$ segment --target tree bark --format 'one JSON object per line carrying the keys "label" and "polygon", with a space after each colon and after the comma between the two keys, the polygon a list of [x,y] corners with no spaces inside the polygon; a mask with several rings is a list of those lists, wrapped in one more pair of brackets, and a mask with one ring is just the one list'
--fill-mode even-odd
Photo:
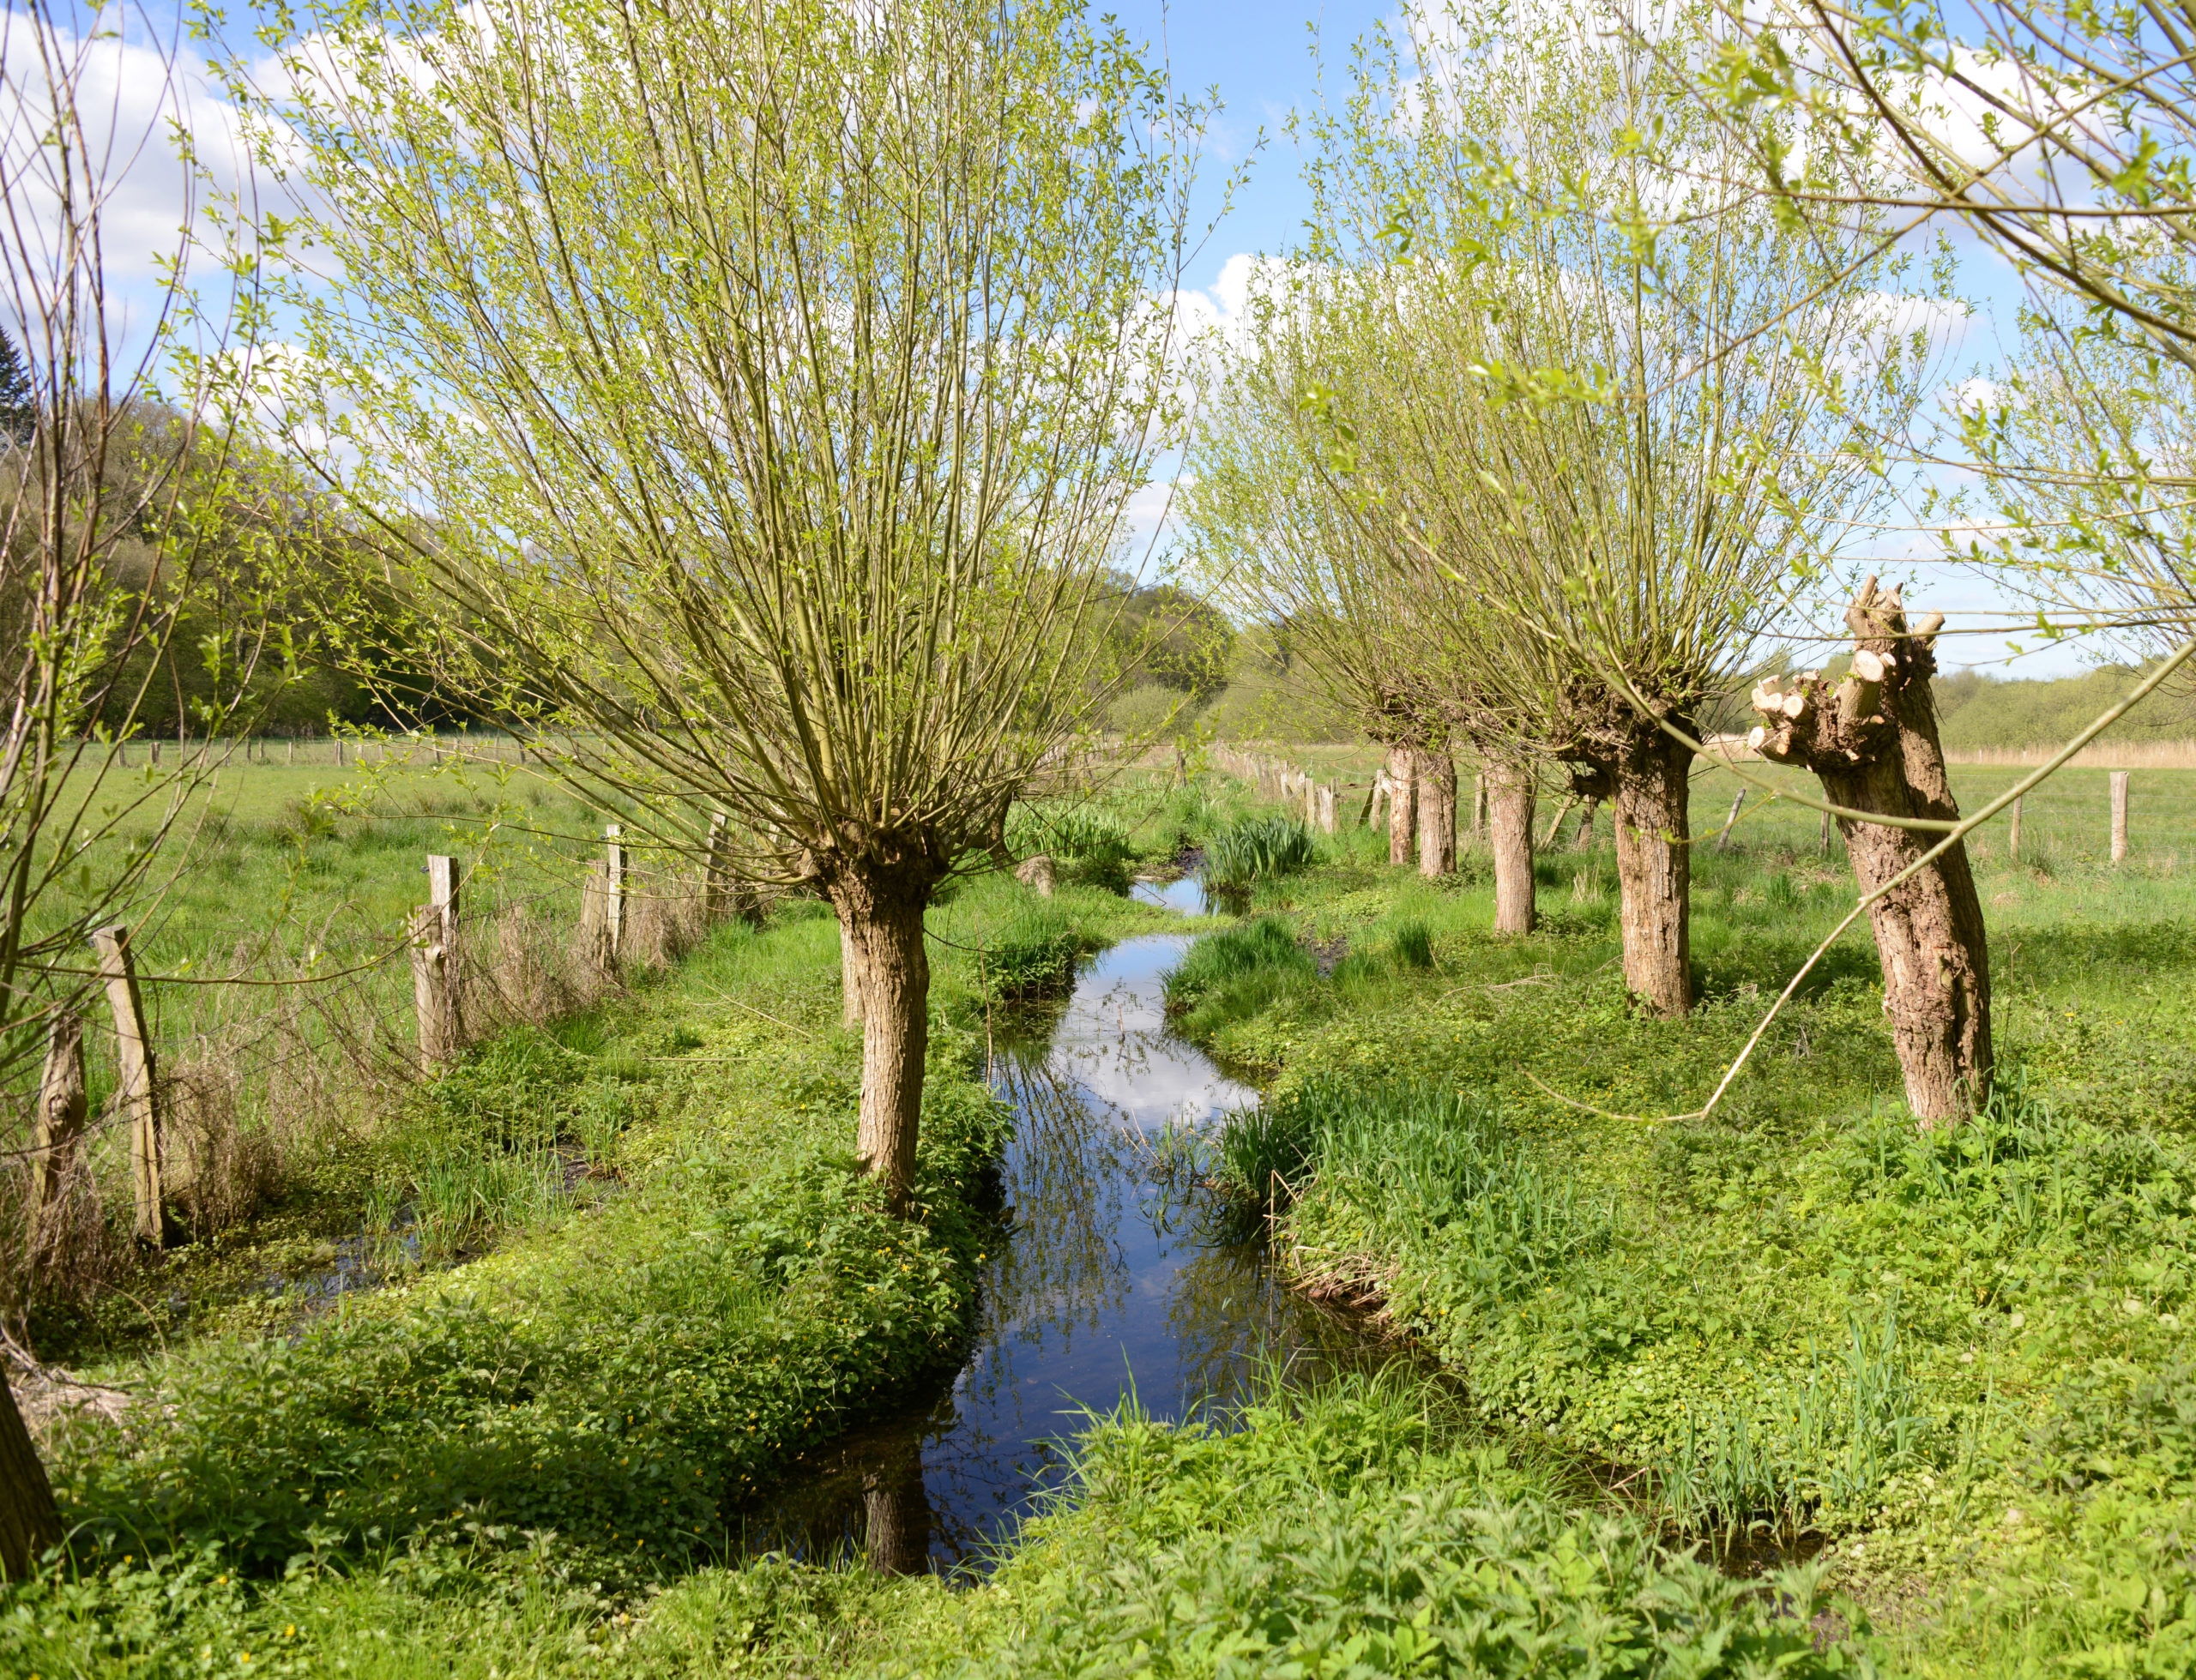
{"label": "tree bark", "polygon": [[21,1581],[36,1570],[42,1552],[62,1543],[64,1535],[50,1483],[16,1404],[4,1370],[0,1370],[0,1578]]}
{"label": "tree bark", "polygon": [[923,930],[923,911],[929,892],[858,879],[842,881],[835,889],[852,983],[859,993],[865,1045],[857,1148],[869,1171],[884,1181],[894,1212],[904,1212],[914,1177],[927,1033],[928,965]]}
{"label": "tree bark", "polygon": [[1452,757],[1446,752],[1421,752],[1415,755],[1415,784],[1418,792],[1419,861],[1421,875],[1430,879],[1454,874],[1457,862],[1456,817],[1457,778]]}
{"label": "tree bark", "polygon": [[1405,867],[1412,862],[1416,840],[1418,792],[1414,770],[1415,754],[1409,748],[1398,746],[1389,749],[1387,767],[1391,789],[1389,809],[1391,866]]}
{"label": "tree bark", "polygon": [[840,949],[842,959],[842,1027],[851,1030],[863,1026],[864,1010],[860,969],[854,939],[842,922],[840,932]]}
{"label": "tree bark", "polygon": [[[1935,618],[1909,632],[1897,590],[1879,593],[1870,577],[1846,615],[1858,641],[1853,670],[1836,690],[1818,678],[1801,683],[1789,697],[1758,689],[1755,704],[1771,722],[1755,732],[1757,749],[1773,762],[1807,763],[1833,803],[1880,815],[1951,821],[1958,816],[1946,774],[1931,693]],[[1964,841],[1870,907],[1909,1107],[1925,1125],[1958,1123],[1987,1099],[1993,1072],[1987,937]],[[1941,838],[1936,834],[1841,817],[1837,820],[1860,885],[1870,894],[1912,865]]]}
{"label": "tree bark", "polygon": [[1594,843],[1594,823],[1599,800],[1590,795],[1582,802],[1580,813],[1571,848],[1573,852],[1585,852],[1592,850]]}
{"label": "tree bark", "polygon": [[1531,933],[1536,922],[1533,855],[1535,787],[1529,767],[1490,761],[1484,772],[1489,796],[1489,828],[1494,864],[1496,892],[1495,931],[1503,934]]}
{"label": "tree bark", "polygon": [[1692,1000],[1689,952],[1690,851],[1688,798],[1690,750],[1658,728],[1635,735],[1614,766],[1614,821],[1621,907],[1623,960],[1627,990],[1654,1013],[1671,1019],[1688,1014]]}

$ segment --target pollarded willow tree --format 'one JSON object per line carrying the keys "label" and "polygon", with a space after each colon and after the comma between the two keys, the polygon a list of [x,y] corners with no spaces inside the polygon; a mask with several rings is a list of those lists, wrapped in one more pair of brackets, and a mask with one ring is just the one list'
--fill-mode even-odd
{"label": "pollarded willow tree", "polygon": [[701,9],[655,0],[455,0],[414,9],[311,5],[270,20],[274,58],[229,66],[265,159],[302,208],[280,234],[304,352],[285,413],[303,458],[337,483],[419,601],[442,679],[532,725],[571,777],[615,790],[672,839],[721,810],[749,835],[743,868],[827,894],[854,949],[865,1035],[859,1147],[901,1206],[913,1180],[927,1024],[924,907],[1047,756],[1103,704],[1114,671],[1106,569],[1172,415],[1174,289],[1200,111],[1171,102],[1163,76],[1062,0],[1003,6],[971,0],[752,0]]}
{"label": "pollarded willow tree", "polygon": [[1441,675],[1427,659],[1431,641],[1401,581],[1410,557],[1385,528],[1357,517],[1356,461],[1369,442],[1336,411],[1360,407],[1348,387],[1363,363],[1363,323],[1352,309],[1350,276],[1298,268],[1252,286],[1230,340],[1216,346],[1205,365],[1207,387],[1181,497],[1192,567],[1214,596],[1246,619],[1285,627],[1308,678],[1329,703],[1387,750],[1394,796],[1390,807],[1390,863],[1403,866],[1415,851],[1427,874],[1453,870],[1455,780]]}
{"label": "pollarded willow tree", "polygon": [[[1688,777],[1703,702],[1734,686],[1804,582],[1827,571],[1847,539],[1892,491],[1877,442],[1903,426],[1921,397],[1928,336],[1900,333],[1885,296],[1908,273],[1865,215],[1840,228],[1800,226],[1765,191],[1736,185],[1715,154],[1736,143],[1651,53],[1584,20],[1459,8],[1413,8],[1358,52],[1348,104],[1313,129],[1314,244],[1295,272],[1351,274],[1361,330],[1353,372],[1354,508],[1366,528],[1392,531],[1423,563],[1403,567],[1415,623],[1438,638],[1421,657],[1443,674],[1465,727],[1488,749],[1553,755],[1614,798],[1627,986],[1659,1014],[1690,1009]],[[1651,206],[1659,237],[1634,237]]]}

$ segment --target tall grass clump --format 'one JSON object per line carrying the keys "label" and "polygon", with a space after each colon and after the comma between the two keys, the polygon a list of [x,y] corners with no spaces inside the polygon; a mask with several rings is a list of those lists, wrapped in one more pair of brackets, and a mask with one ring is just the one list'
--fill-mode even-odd
{"label": "tall grass clump", "polygon": [[994,911],[989,904],[976,930],[981,954],[976,964],[979,989],[991,998],[1003,1002],[1061,995],[1071,986],[1077,962],[1091,944],[1070,909],[1055,900],[1024,893],[1004,900]]}
{"label": "tall grass clump", "polygon": [[1182,961],[1168,972],[1163,983],[1168,1011],[1179,1015],[1246,988],[1251,996],[1237,1000],[1247,1006],[1263,1007],[1282,985],[1316,978],[1317,966],[1311,954],[1298,944],[1288,923],[1268,916],[1202,937],[1191,946]]}
{"label": "tall grass clump", "polygon": [[1493,1098],[1418,1081],[1372,1086],[1338,1076],[1321,1075],[1269,1104],[1261,1124],[1279,1138],[1302,1138],[1291,1240],[1301,1280],[1317,1293],[1384,1301],[1399,1272],[1435,1270],[1407,1256],[1427,1246],[1439,1247],[1439,1274],[1463,1284],[1479,1310],[1541,1288],[1560,1274],[1574,1258],[1607,1248],[1613,1234],[1614,1210],[1514,1138]]}
{"label": "tall grass clump", "polygon": [[1042,852],[1053,858],[1064,881],[1124,894],[1129,890],[1137,848],[1121,819],[1110,811],[1078,805],[1058,810],[1048,806],[1018,804],[1011,810],[1006,832],[1006,846],[1017,858]]}
{"label": "tall grass clump", "polygon": [[1215,889],[1243,891],[1259,882],[1276,879],[1307,867],[1318,855],[1312,831],[1301,822],[1282,816],[1270,815],[1243,818],[1212,834],[1206,840],[1203,873],[1208,886]]}

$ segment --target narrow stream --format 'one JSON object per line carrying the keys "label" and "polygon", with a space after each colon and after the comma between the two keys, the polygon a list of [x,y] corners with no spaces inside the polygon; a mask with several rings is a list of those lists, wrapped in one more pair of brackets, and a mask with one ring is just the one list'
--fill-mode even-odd
{"label": "narrow stream", "polygon": [[[999,1042],[992,1082],[1019,1117],[1000,1169],[1011,1231],[984,1265],[975,1334],[965,1364],[934,1402],[811,1451],[748,1519],[745,1545],[818,1559],[860,1550],[876,1568],[907,1572],[982,1565],[1064,1468],[1058,1442],[1132,1393],[1152,1414],[1170,1419],[1246,1398],[1263,1368],[1280,1361],[1299,1379],[1342,1368],[1369,1368],[1409,1353],[1289,1291],[1272,1272],[1263,1245],[1201,1237],[1190,1209],[1161,1196],[1144,1141],[1171,1124],[1205,1124],[1258,1097],[1167,1027],[1161,985],[1192,936],[1161,933],[1123,941],[1089,962],[1050,1029]],[[1197,882],[1138,885],[1137,897],[1194,915],[1204,907]]]}

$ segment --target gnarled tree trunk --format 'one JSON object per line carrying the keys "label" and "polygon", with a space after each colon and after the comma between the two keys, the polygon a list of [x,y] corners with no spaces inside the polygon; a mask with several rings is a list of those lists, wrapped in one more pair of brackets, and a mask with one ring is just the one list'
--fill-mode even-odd
{"label": "gnarled tree trunk", "polygon": [[832,895],[839,914],[853,983],[859,993],[865,1047],[857,1148],[868,1170],[884,1182],[893,1210],[904,1211],[914,1171],[927,1032],[928,967],[922,920],[932,883],[848,875],[834,882]]}
{"label": "gnarled tree trunk", "polygon": [[48,1478],[14,1398],[4,1370],[0,1370],[0,1578],[21,1581],[34,1571],[43,1551],[63,1542],[62,1525]]}
{"label": "gnarled tree trunk", "polygon": [[[1846,615],[1858,641],[1851,671],[1835,689],[1815,676],[1801,680],[1788,693],[1774,680],[1758,686],[1753,702],[1767,720],[1749,739],[1765,758],[1808,765],[1835,804],[1885,816],[1952,821],[1958,816],[1945,766],[1930,688],[1940,615],[1928,615],[1909,630],[1897,590],[1879,593],[1871,576]],[[1987,1099],[1993,1071],[1986,930],[1964,841],[1873,905],[1870,912],[1909,1106],[1923,1124],[1956,1123]],[[1840,817],[1837,822],[1861,886],[1871,894],[1922,858],[1940,835]]]}
{"label": "gnarled tree trunk", "polygon": [[1494,864],[1496,893],[1495,931],[1504,934],[1531,933],[1537,921],[1533,863],[1535,790],[1532,772],[1526,765],[1490,759],[1484,770],[1489,800],[1489,829]]}
{"label": "gnarled tree trunk", "polygon": [[1386,768],[1391,788],[1389,807],[1391,866],[1405,867],[1412,862],[1417,829],[1418,787],[1414,772],[1415,754],[1408,747],[1394,746],[1388,751]]}
{"label": "gnarled tree trunk", "polygon": [[1613,768],[1614,785],[1614,822],[1621,906],[1623,960],[1627,991],[1655,1013],[1671,1019],[1688,1014],[1692,1000],[1689,951],[1690,858],[1688,781],[1691,750],[1658,728],[1639,731],[1626,744]]}
{"label": "gnarled tree trunk", "polygon": [[1415,755],[1415,785],[1418,791],[1419,863],[1421,874],[1428,878],[1437,878],[1455,873],[1457,857],[1456,820],[1457,779],[1453,760],[1447,752],[1423,751]]}

